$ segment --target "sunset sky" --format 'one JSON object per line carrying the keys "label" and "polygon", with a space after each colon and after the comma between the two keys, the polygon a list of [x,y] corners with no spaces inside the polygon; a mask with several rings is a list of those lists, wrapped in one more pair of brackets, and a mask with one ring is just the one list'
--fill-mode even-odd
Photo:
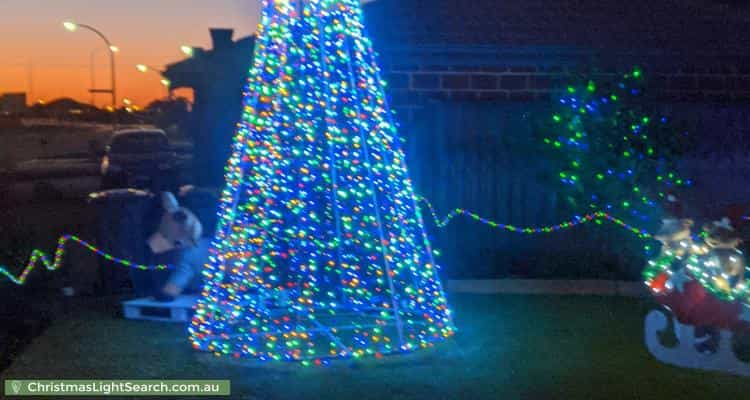
{"label": "sunset sky", "polygon": [[[98,88],[109,88],[109,61],[103,42],[90,31],[66,32],[61,23],[68,20],[91,25],[101,30],[121,50],[117,58],[118,97],[132,99],[136,105],[144,105],[156,98],[165,97],[166,91],[156,73],[139,73],[134,66],[139,63],[158,67],[185,58],[179,49],[182,44],[210,48],[209,27],[235,28],[235,39],[255,33],[259,11],[259,0],[0,0],[0,93],[21,91],[29,93],[29,102],[52,99],[65,96],[88,102],[92,98],[88,91],[91,79],[90,61],[93,51],[95,58],[95,77]],[[99,94],[95,103],[101,106],[109,103],[109,95]]]}

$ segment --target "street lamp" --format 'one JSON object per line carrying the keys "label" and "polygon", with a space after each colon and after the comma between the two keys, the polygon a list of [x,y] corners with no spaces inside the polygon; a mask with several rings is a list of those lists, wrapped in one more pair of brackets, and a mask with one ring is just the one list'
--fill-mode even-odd
{"label": "street lamp", "polygon": [[[91,88],[90,93],[107,93],[111,94],[112,102],[112,109],[117,110],[116,81],[116,76],[115,53],[119,52],[119,48],[111,43],[108,38],[95,28],[89,25],[76,23],[71,21],[63,21],[63,27],[70,32],[75,32],[81,29],[89,30],[97,35],[105,42],[110,54],[111,74],[111,85],[110,89],[99,89]],[[117,125],[117,121],[116,112],[113,115],[113,126],[116,131]]]}
{"label": "street lamp", "polygon": [[71,32],[74,32],[78,30],[78,25],[74,23],[69,21],[62,22],[65,29]]}
{"label": "street lamp", "polygon": [[194,51],[193,47],[186,45],[182,45],[180,48],[181,50],[186,56],[191,57],[194,55]]}
{"label": "street lamp", "polygon": [[[96,88],[96,78],[95,63],[95,59],[99,52],[107,48],[100,47],[92,50],[90,57],[90,72],[91,88]],[[91,97],[90,103],[93,105],[95,104],[95,97],[96,93],[90,91]],[[119,52],[119,48],[116,46],[110,46],[109,50],[110,50],[116,53]]]}
{"label": "street lamp", "polygon": [[[144,64],[137,64],[136,67],[137,70],[142,73],[153,72],[159,75],[159,76],[163,76],[164,71],[158,68],[154,67]],[[161,77],[160,82],[161,84],[166,87],[167,91],[167,98],[172,100],[171,80]]]}
{"label": "street lamp", "polygon": [[133,103],[129,98],[124,98],[123,97],[122,102],[125,107],[125,111],[128,113],[132,113],[133,111],[136,107]]}

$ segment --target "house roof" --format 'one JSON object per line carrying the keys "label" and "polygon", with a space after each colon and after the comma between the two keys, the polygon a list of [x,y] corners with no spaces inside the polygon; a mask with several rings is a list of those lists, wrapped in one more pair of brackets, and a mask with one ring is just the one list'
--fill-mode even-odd
{"label": "house roof", "polygon": [[65,112],[76,109],[85,112],[97,112],[102,111],[93,105],[79,102],[71,98],[63,97],[65,98],[58,98],[43,104],[38,103],[33,105],[32,108],[37,110],[41,110],[59,112]]}
{"label": "house roof", "polygon": [[194,87],[206,82],[218,80],[226,80],[226,77],[244,76],[252,60],[255,38],[255,34],[237,40],[220,49],[195,49],[195,55],[166,66],[163,76],[170,80],[172,88]]}
{"label": "house roof", "polygon": [[750,41],[746,40],[750,25],[747,7],[718,5],[716,1],[702,0],[449,0],[378,0],[365,6],[366,21],[370,34],[378,45],[385,48],[407,45],[488,46],[571,46],[596,49],[644,50],[666,51],[750,53]]}

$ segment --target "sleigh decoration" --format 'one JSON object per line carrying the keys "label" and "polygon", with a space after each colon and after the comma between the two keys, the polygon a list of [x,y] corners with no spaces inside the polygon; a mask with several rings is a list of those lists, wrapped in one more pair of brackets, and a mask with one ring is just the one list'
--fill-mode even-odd
{"label": "sleigh decoration", "polygon": [[724,372],[736,375],[750,376],[750,364],[740,361],[736,356],[732,348],[732,332],[725,330],[720,330],[720,338],[715,352],[711,354],[701,353],[695,348],[701,344],[700,340],[711,340],[706,337],[696,338],[695,326],[681,323],[674,318],[673,323],[674,333],[679,343],[674,347],[666,347],[659,341],[659,335],[668,329],[669,321],[667,315],[659,310],[653,310],[646,316],[645,331],[645,339],[648,350],[654,357],[663,363],[685,368]]}
{"label": "sleigh decoration", "polygon": [[[750,293],[744,279],[747,269],[744,256],[737,248],[740,242],[727,218],[704,227],[701,235],[694,239],[689,230],[693,224],[691,220],[665,220],[661,231],[654,237],[664,245],[658,258],[649,262],[649,266],[644,271],[645,282],[656,300],[665,310],[653,310],[647,316],[645,322],[645,342],[650,353],[661,362],[680,367],[710,371],[717,371],[737,375],[750,376],[750,361],[744,362],[738,358],[733,347],[734,335],[750,333]],[[677,342],[676,347],[664,346],[659,337],[669,329],[670,324]]]}

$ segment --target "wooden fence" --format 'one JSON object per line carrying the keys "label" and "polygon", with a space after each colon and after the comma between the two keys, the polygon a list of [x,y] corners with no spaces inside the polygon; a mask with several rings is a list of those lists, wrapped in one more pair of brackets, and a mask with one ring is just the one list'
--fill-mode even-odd
{"label": "wooden fence", "polygon": [[[540,147],[532,135],[532,120],[549,113],[548,104],[520,103],[446,102],[430,103],[410,126],[402,127],[411,174],[418,192],[431,200],[442,217],[456,207],[465,208],[498,222],[522,226],[539,226],[553,224],[570,217],[558,211],[558,194],[540,179],[546,161],[537,152]],[[435,243],[444,253],[443,262],[447,275],[453,277],[561,276],[574,277],[618,278],[636,277],[643,259],[642,253],[628,256],[640,241],[616,227],[591,225],[563,232],[530,236],[496,230],[461,216],[444,228],[436,228],[429,217],[428,227]],[[724,130],[726,135],[706,140],[702,149],[681,162],[685,173],[696,181],[696,193],[691,200],[695,214],[713,216],[718,208],[731,204],[750,202],[750,152],[727,156],[727,142],[735,141],[750,124],[743,110],[714,112],[704,107],[697,111],[688,106],[678,106],[668,112],[702,117],[701,123],[692,122],[700,134]],[[747,148],[742,143],[735,143],[735,148]]]}
{"label": "wooden fence", "polygon": [[[533,152],[534,147],[529,124],[530,112],[521,105],[500,107],[491,103],[458,103],[438,102],[427,107],[414,126],[403,134],[407,139],[407,153],[411,175],[419,192],[431,201],[442,216],[457,207],[466,208],[496,221],[521,226],[535,226],[553,223],[557,216],[557,194],[538,182],[540,160]],[[437,229],[431,221],[428,225],[436,237],[435,241],[446,254],[446,264],[453,264],[457,260],[472,264],[469,271],[449,267],[450,274],[455,276],[494,275],[491,271],[510,265],[515,254],[536,252],[547,240],[532,241],[522,235],[494,230],[460,216],[444,229]]]}

